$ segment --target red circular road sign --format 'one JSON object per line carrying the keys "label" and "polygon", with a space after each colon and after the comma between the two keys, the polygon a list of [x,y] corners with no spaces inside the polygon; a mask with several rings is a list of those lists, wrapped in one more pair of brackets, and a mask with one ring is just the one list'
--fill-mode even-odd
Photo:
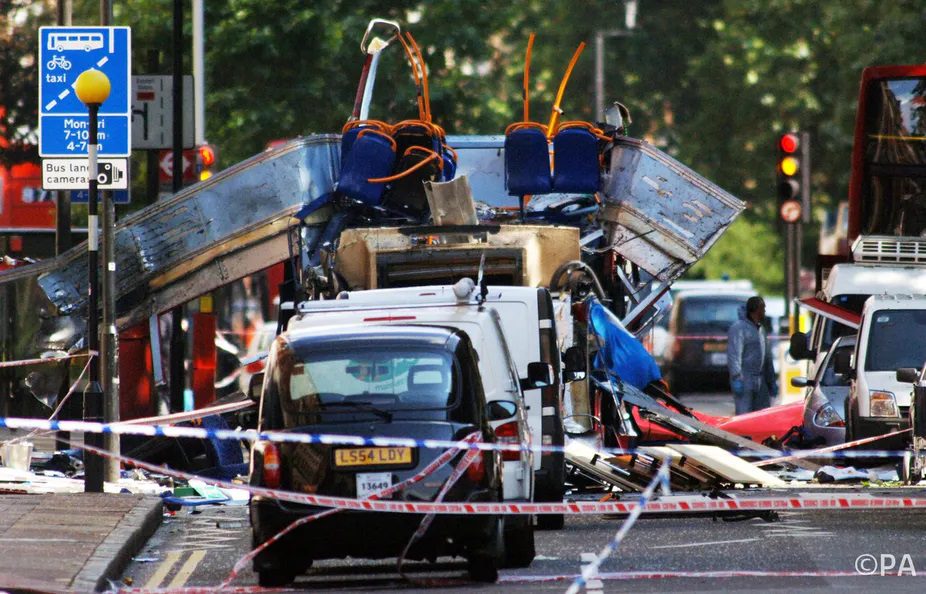
{"label": "red circular road sign", "polygon": [[781,203],[780,208],[780,216],[782,220],[788,223],[796,223],[801,219],[802,211],[802,206],[800,201],[794,200],[786,200]]}

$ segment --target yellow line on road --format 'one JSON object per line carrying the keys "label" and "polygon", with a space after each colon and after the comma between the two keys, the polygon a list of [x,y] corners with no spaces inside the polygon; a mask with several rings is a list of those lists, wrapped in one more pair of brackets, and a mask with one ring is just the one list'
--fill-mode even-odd
{"label": "yellow line on road", "polygon": [[165,559],[144,586],[147,589],[155,589],[159,587],[161,583],[181,557],[181,552],[172,551],[167,554]]}
{"label": "yellow line on road", "polygon": [[195,569],[205,556],[207,552],[206,550],[196,550],[191,552],[189,557],[186,562],[182,565],[173,579],[168,586],[168,588],[178,588],[184,586],[192,574]]}

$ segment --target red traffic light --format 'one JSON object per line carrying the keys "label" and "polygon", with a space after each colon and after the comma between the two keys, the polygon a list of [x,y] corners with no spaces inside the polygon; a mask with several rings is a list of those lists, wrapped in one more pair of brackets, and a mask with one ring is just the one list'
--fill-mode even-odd
{"label": "red traffic light", "polygon": [[781,136],[779,140],[779,148],[785,153],[793,153],[797,151],[800,145],[800,143],[798,135],[794,133],[786,133]]}
{"label": "red traffic light", "polygon": [[198,154],[202,167],[207,168],[215,164],[216,157],[214,148],[210,145],[202,145],[198,147]]}

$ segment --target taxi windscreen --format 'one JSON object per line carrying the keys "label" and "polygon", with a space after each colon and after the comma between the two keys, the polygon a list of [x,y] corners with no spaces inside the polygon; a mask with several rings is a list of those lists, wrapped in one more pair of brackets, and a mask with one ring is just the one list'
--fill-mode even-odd
{"label": "taxi windscreen", "polygon": [[457,375],[451,354],[443,351],[414,348],[391,348],[387,349],[357,348],[348,351],[306,352],[283,348],[271,373],[269,388],[278,395],[288,426],[322,422],[332,423],[376,419],[391,421],[393,417],[404,420],[446,419],[448,410],[456,406],[458,398]]}

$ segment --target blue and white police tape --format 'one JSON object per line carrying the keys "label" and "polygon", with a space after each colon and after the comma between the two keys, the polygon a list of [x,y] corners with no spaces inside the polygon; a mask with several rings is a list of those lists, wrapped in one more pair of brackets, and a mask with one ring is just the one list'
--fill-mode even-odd
{"label": "blue and white police tape", "polygon": [[[397,437],[371,437],[337,434],[319,434],[283,431],[269,431],[218,429],[164,425],[136,424],[132,421],[113,423],[103,423],[87,421],[64,421],[8,417],[0,417],[0,428],[95,433],[160,437],[249,441],[268,441],[276,443],[291,443],[362,447],[411,447],[433,449],[477,449],[485,451],[531,451],[537,453],[568,453],[568,446],[529,444],[467,443],[457,440],[420,439]],[[803,458],[903,458],[904,450],[867,450],[860,452],[831,451],[833,447],[851,447],[857,444],[873,441],[884,436],[880,436],[818,450],[756,452],[752,450],[738,450],[731,453],[746,458],[772,458],[776,463]],[[599,452],[615,456],[630,455],[654,456],[646,451],[638,449],[604,448]],[[760,466],[769,462],[759,462]]]}
{"label": "blue and white police tape", "polygon": [[621,543],[627,533],[647,506],[657,487],[660,486],[664,495],[669,495],[670,467],[669,459],[665,459],[656,474],[646,488],[641,494],[636,506],[625,520],[616,534],[595,557],[587,565],[583,566],[581,572],[567,590],[565,594],[577,594],[586,584],[592,578],[598,573],[601,563],[611,555]]}
{"label": "blue and white police tape", "polygon": [[[226,489],[246,490],[252,494],[287,502],[319,507],[359,511],[421,514],[426,513],[449,514],[515,515],[523,514],[612,515],[630,514],[639,506],[639,501],[565,501],[561,503],[472,503],[360,499],[296,492],[251,485],[243,485],[224,480],[206,477],[145,462],[86,445],[81,445],[87,452],[121,461],[166,476],[188,480],[197,479],[208,485]],[[769,496],[740,496],[735,492],[726,491],[721,495],[725,498],[713,498],[708,495],[675,495],[649,501],[641,513],[713,514],[717,513],[804,510],[866,509],[895,510],[915,508],[926,509],[926,496],[889,496],[881,494],[815,492]]]}

